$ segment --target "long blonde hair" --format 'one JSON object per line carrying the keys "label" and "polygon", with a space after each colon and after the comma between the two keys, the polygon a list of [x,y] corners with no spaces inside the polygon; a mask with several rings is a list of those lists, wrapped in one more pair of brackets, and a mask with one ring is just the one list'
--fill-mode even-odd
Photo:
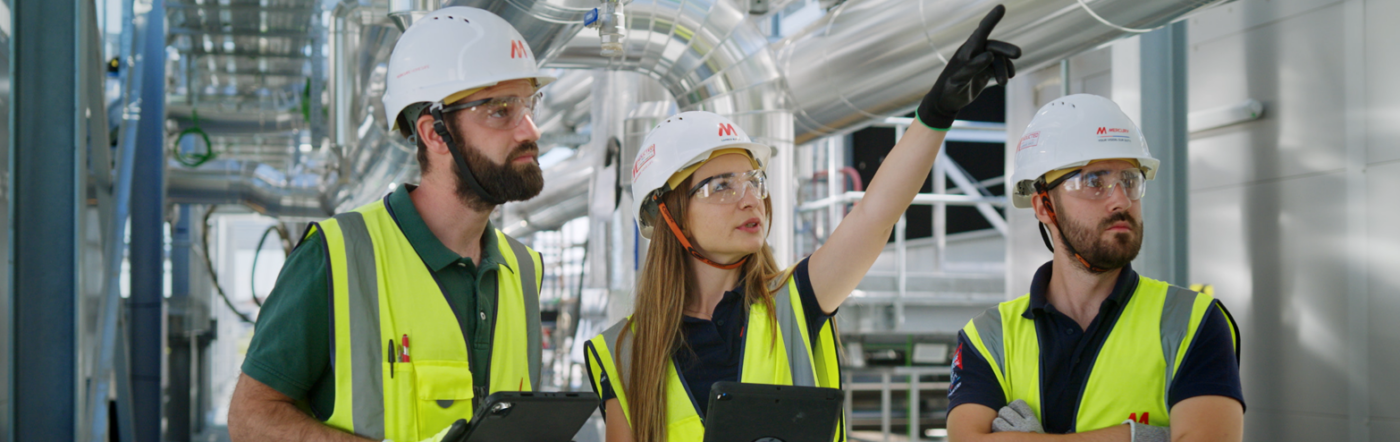
{"label": "long blonde hair", "polygon": [[[683,310],[688,300],[698,295],[689,253],[668,227],[655,225],[646,258],[638,276],[634,312],[615,345],[620,345],[625,333],[633,332],[630,376],[624,380],[631,420],[633,439],[638,442],[665,441],[667,427],[667,386],[666,370],[673,354],[684,346],[682,323]],[[773,295],[776,290],[770,291],[770,282],[785,280],[789,275],[778,267],[771,248],[766,244],[742,265],[740,277],[746,307],[760,302],[766,307],[771,321],[776,322]],[[690,200],[684,191],[670,191],[662,197],[673,219],[679,223],[683,232],[688,230],[684,224]],[[764,198],[765,216],[771,219],[772,207],[770,200]],[[687,178],[677,188],[687,190],[690,186],[691,178]],[[695,392],[704,396],[709,392]]]}

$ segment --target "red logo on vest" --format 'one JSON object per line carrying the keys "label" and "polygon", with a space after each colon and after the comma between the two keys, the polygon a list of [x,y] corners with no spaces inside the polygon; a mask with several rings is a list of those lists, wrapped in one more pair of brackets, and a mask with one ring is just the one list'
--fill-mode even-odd
{"label": "red logo on vest", "polygon": [[524,42],[516,40],[512,40],[510,44],[511,50],[511,59],[520,58],[524,58],[528,56],[527,49]]}
{"label": "red logo on vest", "polygon": [[963,367],[961,354],[962,354],[963,347],[960,342],[955,351],[952,365],[957,369],[961,370]]}
{"label": "red logo on vest", "polygon": [[1139,419],[1139,413],[1131,413],[1129,419],[1141,424],[1149,424],[1149,412],[1142,412]]}
{"label": "red logo on vest", "polygon": [[725,136],[737,136],[737,132],[731,124],[724,123],[720,123],[718,135],[722,137]]}

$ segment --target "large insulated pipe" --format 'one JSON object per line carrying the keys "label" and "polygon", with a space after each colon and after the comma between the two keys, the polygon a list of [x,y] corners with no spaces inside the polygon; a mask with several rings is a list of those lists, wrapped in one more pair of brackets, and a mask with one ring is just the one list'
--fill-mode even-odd
{"label": "large insulated pipe", "polygon": [[328,64],[330,68],[328,87],[331,92],[329,109],[330,141],[335,149],[344,149],[350,142],[350,136],[352,129],[350,107],[354,97],[355,86],[351,80],[351,52],[354,48],[350,40],[352,36],[347,29],[350,24],[350,17],[362,9],[371,6],[366,2],[355,0],[344,0],[334,7],[328,29],[330,36],[328,40],[329,50]]}
{"label": "large insulated pipe", "polygon": [[[767,39],[747,18],[747,14],[728,0],[636,0],[625,5],[625,24],[627,36],[624,55],[616,60],[600,56],[600,40],[595,32],[581,32],[549,66],[568,68],[599,68],[637,71],[658,80],[673,96],[680,110],[706,110],[728,117],[744,128],[758,142],[773,146],[777,152],[767,173],[775,183],[791,182],[791,156],[793,148],[793,118],[785,99],[786,86]],[[771,242],[781,265],[791,261],[791,212],[780,210],[773,213]],[[772,186],[773,207],[792,207],[794,184]]]}
{"label": "large insulated pipe", "polygon": [[491,11],[511,23],[523,36],[535,55],[538,62],[542,64],[553,58],[583,27],[584,15],[602,3],[597,0],[456,0],[444,2],[443,6],[466,6],[475,7]]}
{"label": "large insulated pipe", "polygon": [[1007,14],[990,37],[1020,45],[1024,51],[1017,68],[1023,73],[1132,33],[1132,29],[1148,29],[1166,24],[1190,12],[1219,2],[1196,0],[978,0],[951,2],[888,0],[848,0],[805,29],[773,45],[791,91],[790,99],[797,126],[797,143],[804,143],[825,135],[845,133],[891,116],[912,112],[946,63],[944,57],[951,56],[978,24],[982,16],[996,4],[1006,4]]}
{"label": "large insulated pipe", "polygon": [[389,16],[401,32],[411,26],[413,22],[433,11],[439,9],[442,0],[390,0],[389,11]]}
{"label": "large insulated pipe", "polygon": [[[541,155],[554,145],[547,145],[546,138],[561,134],[573,134],[577,126],[590,116],[591,91],[593,76],[591,72],[584,70],[558,70],[557,80],[542,89],[543,95],[542,101],[536,106],[533,121],[543,135],[540,143]],[[551,176],[547,171],[546,176]]]}
{"label": "large insulated pipe", "polygon": [[322,219],[331,215],[332,211],[322,202],[318,176],[309,174],[289,176],[273,167],[255,162],[231,160],[214,160],[195,169],[176,166],[167,167],[166,171],[168,184],[166,202],[173,204],[241,204],[263,214],[282,217]]}

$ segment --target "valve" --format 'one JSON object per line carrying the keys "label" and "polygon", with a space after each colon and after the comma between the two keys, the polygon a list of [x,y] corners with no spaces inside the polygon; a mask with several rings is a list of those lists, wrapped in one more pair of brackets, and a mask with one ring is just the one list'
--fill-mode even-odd
{"label": "valve", "polygon": [[604,0],[601,8],[594,8],[586,14],[584,22],[585,26],[598,29],[601,42],[601,55],[610,58],[621,58],[625,53],[623,43],[626,37],[624,6],[621,0]]}

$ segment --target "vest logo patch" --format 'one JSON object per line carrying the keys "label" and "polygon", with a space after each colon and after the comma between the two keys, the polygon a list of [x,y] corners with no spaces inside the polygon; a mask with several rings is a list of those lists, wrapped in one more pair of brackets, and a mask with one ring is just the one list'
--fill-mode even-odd
{"label": "vest logo patch", "polygon": [[1149,412],[1141,412],[1139,418],[1139,413],[1131,413],[1129,419],[1141,424],[1149,424]]}

